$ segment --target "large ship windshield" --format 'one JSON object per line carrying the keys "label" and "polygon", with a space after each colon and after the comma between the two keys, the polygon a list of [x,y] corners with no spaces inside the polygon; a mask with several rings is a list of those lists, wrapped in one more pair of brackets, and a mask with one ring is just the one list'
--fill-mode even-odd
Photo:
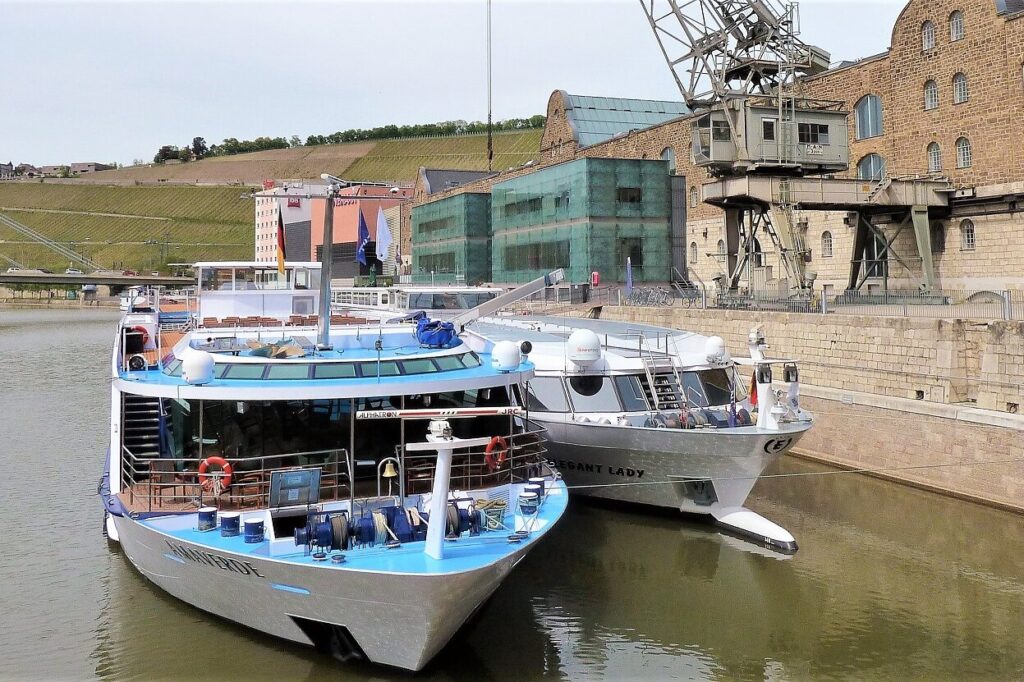
{"label": "large ship windshield", "polygon": [[480,291],[452,291],[448,292],[408,292],[408,302],[406,308],[414,310],[467,310],[475,307],[494,298],[498,292]]}

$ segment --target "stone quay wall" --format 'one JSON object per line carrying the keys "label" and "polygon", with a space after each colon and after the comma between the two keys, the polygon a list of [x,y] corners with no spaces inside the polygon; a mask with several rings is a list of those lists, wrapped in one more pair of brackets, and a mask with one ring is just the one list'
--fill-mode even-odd
{"label": "stone quay wall", "polygon": [[784,313],[605,306],[600,317],[651,324],[722,337],[733,356],[747,356],[747,337],[751,329],[760,324],[770,347],[769,356],[795,359],[799,363],[803,404],[816,415],[816,426],[801,440],[795,454],[847,468],[874,471],[875,475],[1024,513],[1024,416],[1017,413],[1024,398],[1024,323],[951,321]]}

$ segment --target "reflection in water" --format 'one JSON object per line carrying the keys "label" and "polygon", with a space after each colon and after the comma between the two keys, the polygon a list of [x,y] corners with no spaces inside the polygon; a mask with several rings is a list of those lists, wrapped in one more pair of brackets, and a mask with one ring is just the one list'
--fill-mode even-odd
{"label": "reflection in water", "polygon": [[[802,549],[792,557],[775,554],[701,524],[574,501],[559,527],[524,561],[466,628],[418,679],[445,680],[474,678],[701,679],[1024,679],[1024,649],[1019,635],[1024,616],[1024,541],[1021,517],[854,475],[763,479],[755,489],[750,506],[795,533]],[[0,565],[5,607],[0,612],[0,678],[153,679],[208,677],[235,679],[414,679],[404,673],[362,664],[343,666],[306,648],[255,633],[176,601],[148,583],[100,533],[100,508],[94,494],[107,437],[107,366],[114,313],[71,311],[0,312],[0,351],[5,388],[0,393],[0,430],[7,448],[0,484],[3,532],[15,548]],[[828,469],[786,458],[775,471],[801,473]],[[46,499],[41,508],[26,509],[26,500]]]}

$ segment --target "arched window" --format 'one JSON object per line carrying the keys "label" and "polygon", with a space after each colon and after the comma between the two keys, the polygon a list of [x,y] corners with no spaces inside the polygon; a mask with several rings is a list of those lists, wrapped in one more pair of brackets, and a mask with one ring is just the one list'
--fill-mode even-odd
{"label": "arched window", "polygon": [[726,255],[726,246],[724,240],[718,240],[717,245],[717,253],[720,255]]}
{"label": "arched window", "polygon": [[696,265],[698,259],[697,242],[692,242],[690,246],[690,265]]}
{"label": "arched window", "polygon": [[690,190],[690,207],[697,207],[698,203],[699,195],[698,190],[696,186],[692,186]]}
{"label": "arched window", "polygon": [[961,235],[961,249],[967,251],[974,251],[976,244],[975,224],[970,220],[963,220],[960,225]]}
{"label": "arched window", "polygon": [[868,95],[860,99],[855,108],[856,139],[860,140],[882,135],[882,108],[881,99],[874,95]]}
{"label": "arched window", "polygon": [[927,148],[928,166],[929,172],[938,172],[942,170],[941,147],[936,143],[934,142],[929,144]]}
{"label": "arched window", "polygon": [[831,258],[833,255],[833,238],[830,231],[826,231],[822,233],[821,240],[822,258]]}
{"label": "arched window", "polygon": [[922,50],[927,51],[932,49],[935,47],[936,37],[935,25],[930,21],[925,21],[922,26],[921,30],[922,40]]}
{"label": "arched window", "polygon": [[925,110],[931,110],[937,108],[939,104],[938,84],[933,80],[926,81],[924,88],[924,106]]}
{"label": "arched window", "polygon": [[963,39],[965,36],[965,31],[964,18],[963,13],[959,10],[952,12],[949,18],[950,30],[950,35],[951,41],[957,41]]}
{"label": "arched window", "polygon": [[957,163],[957,168],[970,168],[972,165],[972,150],[970,141],[966,137],[961,137],[956,141]]}
{"label": "arched window", "polygon": [[863,180],[881,180],[885,175],[885,171],[886,165],[883,157],[877,154],[869,154],[862,158],[857,165],[857,178]]}
{"label": "arched window", "polygon": [[661,159],[668,161],[669,173],[674,175],[676,168],[676,156],[672,147],[667,147],[661,151]]}
{"label": "arched window", "polygon": [[969,97],[969,90],[968,81],[966,75],[962,73],[956,73],[953,78],[954,104],[960,104],[968,101]]}

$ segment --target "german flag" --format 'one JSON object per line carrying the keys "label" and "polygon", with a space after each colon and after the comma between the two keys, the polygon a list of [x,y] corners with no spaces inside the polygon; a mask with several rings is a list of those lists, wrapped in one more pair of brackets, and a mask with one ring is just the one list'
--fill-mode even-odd
{"label": "german flag", "polygon": [[286,257],[285,244],[285,235],[284,228],[283,211],[279,202],[277,237],[277,258],[278,272],[283,275],[285,272],[285,261]]}

